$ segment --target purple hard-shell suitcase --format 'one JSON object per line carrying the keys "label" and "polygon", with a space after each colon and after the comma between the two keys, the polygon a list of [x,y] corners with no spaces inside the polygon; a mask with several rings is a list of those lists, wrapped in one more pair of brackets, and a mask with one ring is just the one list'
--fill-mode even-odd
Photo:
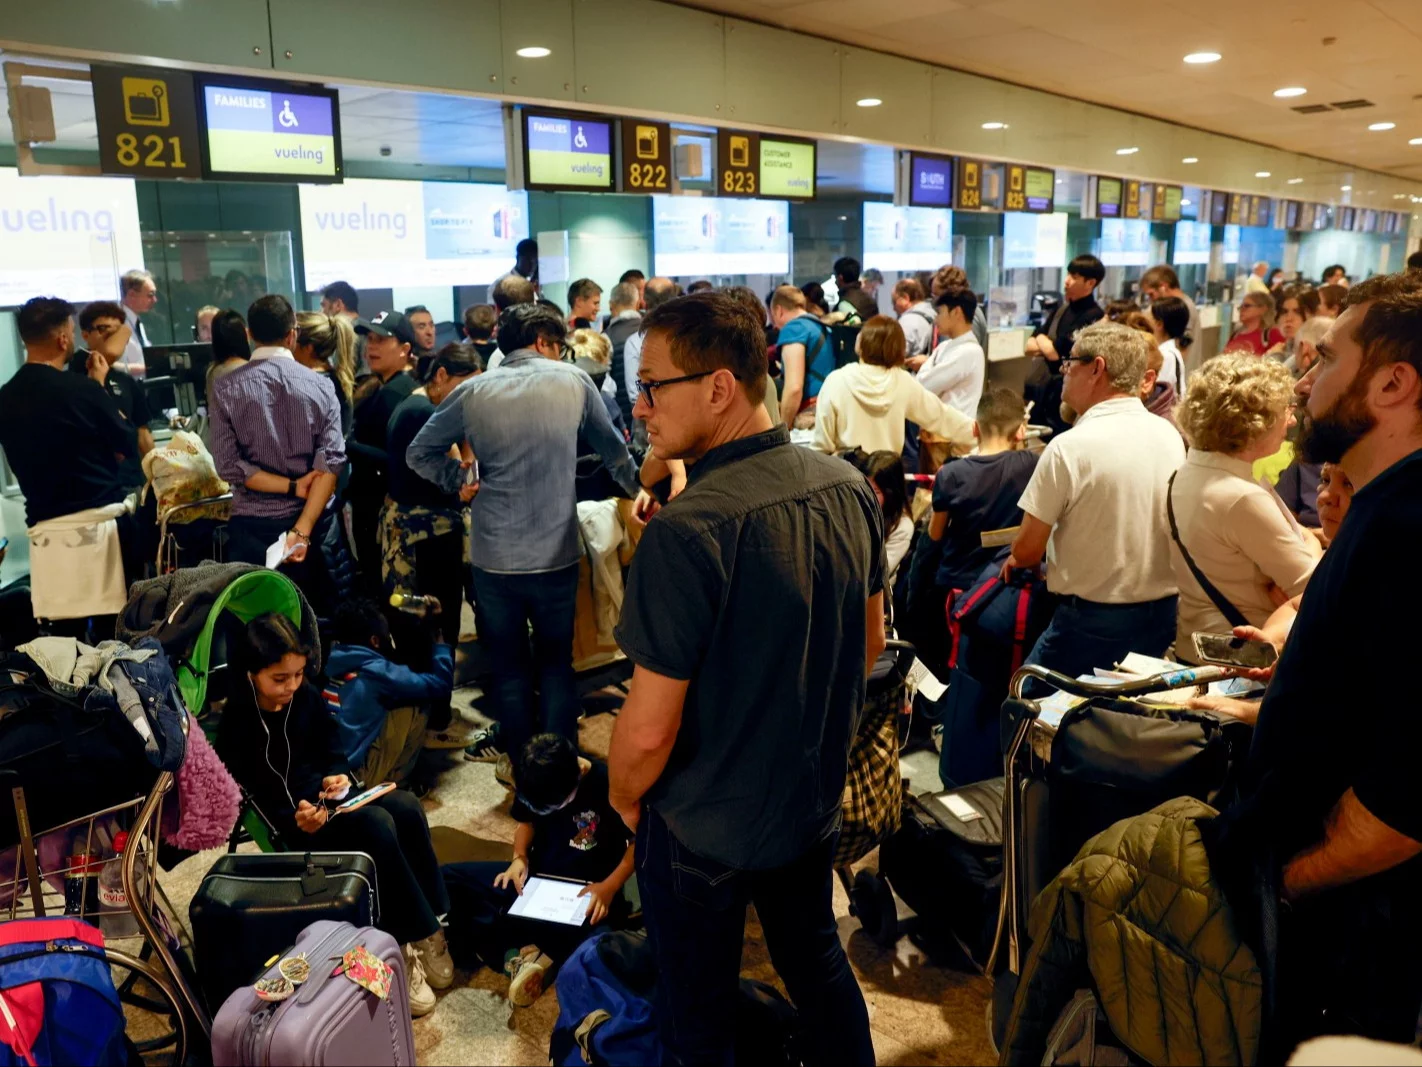
{"label": "purple hard-shell suitcase", "polygon": [[[308,925],[282,957],[304,953],[311,966],[311,977],[284,1001],[270,1002],[260,999],[249,984],[232,993],[216,1016],[212,1029],[212,1056],[215,1067],[335,1067],[339,1065],[391,1065],[395,1067],[414,1067],[415,1058],[406,969],[401,949],[389,934],[371,927],[358,928],[348,923],[323,920]],[[342,954],[360,945],[389,964],[394,972],[389,995],[384,1002],[343,975],[331,976]],[[268,978],[278,974],[275,962],[261,977]]]}

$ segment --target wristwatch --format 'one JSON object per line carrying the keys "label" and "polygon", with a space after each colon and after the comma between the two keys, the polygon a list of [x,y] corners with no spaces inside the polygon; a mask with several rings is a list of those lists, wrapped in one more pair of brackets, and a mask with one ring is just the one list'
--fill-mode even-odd
{"label": "wristwatch", "polygon": [[287,495],[294,497],[297,495],[297,484],[296,480],[288,478],[288,486]]}

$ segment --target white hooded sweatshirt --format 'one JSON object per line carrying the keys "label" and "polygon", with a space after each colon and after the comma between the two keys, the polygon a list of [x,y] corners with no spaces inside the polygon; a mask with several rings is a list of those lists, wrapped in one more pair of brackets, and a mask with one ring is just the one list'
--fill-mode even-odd
{"label": "white hooded sweatshirt", "polygon": [[870,452],[884,450],[900,453],[904,444],[905,420],[910,420],[938,436],[967,447],[973,446],[973,421],[940,400],[903,367],[889,368],[859,362],[841,367],[828,375],[818,395],[813,445],[818,450],[831,454],[858,447]]}

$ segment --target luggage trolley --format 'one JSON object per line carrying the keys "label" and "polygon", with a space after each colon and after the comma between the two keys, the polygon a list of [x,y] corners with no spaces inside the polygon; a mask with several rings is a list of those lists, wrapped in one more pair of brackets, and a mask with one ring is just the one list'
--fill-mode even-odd
{"label": "luggage trolley", "polygon": [[[996,1048],[1004,1033],[1027,945],[1026,934],[1030,905],[1056,874],[1047,835],[1047,790],[1042,771],[1050,762],[1058,725],[1042,719],[1039,701],[1023,698],[1028,681],[1037,680],[1060,692],[1088,700],[1134,698],[1170,690],[1204,686],[1236,676],[1232,669],[1215,666],[1187,667],[1139,679],[1106,679],[1096,682],[1078,680],[1037,665],[1025,665],[1012,676],[1009,707],[1017,710],[1020,715],[1006,747],[1002,821],[1003,833],[1003,877],[1000,906],[992,945],[984,971],[995,983],[988,1027]],[[1206,712],[1190,712],[1196,716],[1211,716]]]}
{"label": "luggage trolley", "polygon": [[[121,884],[138,934],[116,938],[119,942],[142,939],[137,955],[106,945],[104,952],[110,963],[129,972],[117,989],[122,1003],[171,1019],[168,1032],[133,1043],[141,1053],[149,1054],[171,1049],[172,1063],[184,1063],[193,1027],[201,1031],[202,1046],[210,1033],[210,1021],[195,988],[195,975],[190,961],[191,943],[183,923],[157,882],[157,853],[164,798],[174,783],[173,773],[160,772],[148,794],[101,809],[71,821],[33,832],[23,787],[13,784],[14,774],[0,778],[0,785],[10,784],[20,837],[12,869],[0,857],[0,922],[65,914],[99,924],[103,915],[124,915],[119,911],[96,911],[99,864],[89,858],[110,830],[131,820],[121,866]],[[155,998],[137,987],[140,979],[158,993]],[[71,857],[69,842],[84,851]]]}
{"label": "luggage trolley", "polygon": [[207,558],[220,562],[224,561],[226,538],[226,517],[229,513],[233,494],[229,492],[217,496],[207,497],[176,505],[161,511],[158,519],[159,529],[157,554],[155,560],[156,574],[164,575],[180,568],[181,548],[176,531],[170,530],[170,526],[183,526],[202,521],[211,521],[211,553]]}

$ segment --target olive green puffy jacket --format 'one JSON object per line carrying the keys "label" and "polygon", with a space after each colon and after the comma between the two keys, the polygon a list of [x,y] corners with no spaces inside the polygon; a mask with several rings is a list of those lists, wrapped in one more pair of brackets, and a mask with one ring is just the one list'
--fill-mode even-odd
{"label": "olive green puffy jacket", "polygon": [[1258,1051],[1261,1016],[1261,975],[1253,953],[1238,936],[1232,912],[1212,878],[1197,822],[1217,814],[1201,801],[1181,797],[1141,816],[1119,822],[1087,842],[1075,860],[1035,900],[1030,919],[1031,951],[1025,960],[1001,1057],[1002,1064],[1041,1063],[1050,1029],[1077,989],[1094,988],[1114,1035],[1135,1055],[1153,1064],[1254,1064]]}

